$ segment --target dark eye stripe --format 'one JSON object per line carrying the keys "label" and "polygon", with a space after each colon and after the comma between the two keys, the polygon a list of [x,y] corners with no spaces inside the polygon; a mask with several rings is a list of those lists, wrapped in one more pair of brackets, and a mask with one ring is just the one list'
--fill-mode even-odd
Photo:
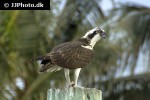
{"label": "dark eye stripe", "polygon": [[88,36],[91,40],[97,33],[95,30],[93,33],[88,35]]}

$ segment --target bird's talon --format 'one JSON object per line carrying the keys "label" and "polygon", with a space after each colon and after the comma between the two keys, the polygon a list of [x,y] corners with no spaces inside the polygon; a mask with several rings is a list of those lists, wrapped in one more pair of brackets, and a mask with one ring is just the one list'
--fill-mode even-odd
{"label": "bird's talon", "polygon": [[71,84],[72,87],[76,87],[75,86],[74,82],[73,84]]}
{"label": "bird's talon", "polygon": [[69,85],[68,87],[70,88],[71,87],[76,87],[76,84],[72,81]]}
{"label": "bird's talon", "polygon": [[75,87],[75,82],[73,80],[71,83],[72,88],[73,87]]}

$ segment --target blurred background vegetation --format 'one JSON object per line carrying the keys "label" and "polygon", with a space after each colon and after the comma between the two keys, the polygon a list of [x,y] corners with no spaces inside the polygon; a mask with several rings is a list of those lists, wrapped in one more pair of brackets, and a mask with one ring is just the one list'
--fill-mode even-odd
{"label": "blurred background vegetation", "polygon": [[39,65],[36,63],[30,62],[30,59],[37,56],[45,54],[51,50],[54,46],[60,43],[73,40],[78,38],[85,34],[85,32],[97,26],[101,27],[107,32],[108,36],[106,40],[101,40],[95,47],[96,56],[95,57],[91,64],[84,68],[81,72],[78,83],[82,86],[86,87],[95,88],[102,90],[104,100],[149,100],[150,96],[149,94],[150,92],[150,8],[139,4],[129,2],[127,3],[115,2],[115,0],[109,0],[112,6],[112,8],[106,11],[101,8],[106,5],[102,5],[102,1],[106,0],[51,0],[51,10],[35,11],[30,10],[18,11],[20,10],[12,11],[0,11],[0,100],[46,100],[47,90],[50,88],[63,88],[66,86],[65,81],[63,70],[58,72],[52,73],[38,73]]}

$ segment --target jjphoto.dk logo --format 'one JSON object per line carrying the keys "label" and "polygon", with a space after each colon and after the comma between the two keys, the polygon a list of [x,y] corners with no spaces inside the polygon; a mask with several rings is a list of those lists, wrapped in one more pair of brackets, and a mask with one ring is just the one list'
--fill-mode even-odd
{"label": "jjphoto.dk logo", "polygon": [[4,7],[7,8],[9,7],[9,3],[4,3]]}
{"label": "jjphoto.dk logo", "polygon": [[27,3],[25,4],[21,2],[19,3],[9,3],[11,4],[7,3],[4,3],[4,7],[6,8],[11,7],[11,8],[18,7],[22,7],[20,8],[25,7],[44,7],[44,4],[40,2],[36,3],[38,4]]}
{"label": "jjphoto.dk logo", "polygon": [[0,10],[50,10],[50,0],[0,0]]}

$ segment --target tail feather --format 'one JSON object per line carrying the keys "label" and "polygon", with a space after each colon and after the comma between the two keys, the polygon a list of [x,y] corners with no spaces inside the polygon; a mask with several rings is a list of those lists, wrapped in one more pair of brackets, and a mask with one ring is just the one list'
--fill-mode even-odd
{"label": "tail feather", "polygon": [[46,63],[48,64],[42,66],[39,71],[40,72],[46,72],[44,71],[50,72],[48,71],[53,72],[56,71],[54,72],[61,70],[62,68],[58,66],[54,65],[50,63]]}
{"label": "tail feather", "polygon": [[50,68],[46,71],[50,72],[48,71],[53,72],[56,71],[54,72],[61,70],[62,68],[58,66],[54,66]]}
{"label": "tail feather", "polygon": [[42,64],[41,69],[40,67],[39,72],[44,72],[48,70],[50,68],[54,66],[51,62],[49,62],[45,64]]}
{"label": "tail feather", "polygon": [[48,56],[38,56],[40,57],[32,58],[31,61],[44,60],[50,60],[50,57]]}
{"label": "tail feather", "polygon": [[43,60],[41,62],[41,69],[40,67],[39,72],[43,72],[48,71],[53,72],[54,71],[58,71],[62,69],[61,67],[57,66],[51,62],[50,56],[46,56],[48,55],[45,56],[41,56],[31,59],[31,61]]}

